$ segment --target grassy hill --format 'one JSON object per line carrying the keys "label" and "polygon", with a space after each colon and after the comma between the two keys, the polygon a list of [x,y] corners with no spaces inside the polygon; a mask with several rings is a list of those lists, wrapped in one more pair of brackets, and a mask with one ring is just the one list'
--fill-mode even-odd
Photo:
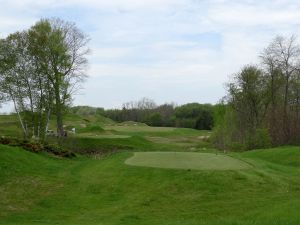
{"label": "grassy hill", "polygon": [[[76,135],[70,133],[68,138],[64,140],[60,144],[76,152],[83,153],[103,154],[113,152],[120,150],[153,151],[165,150],[166,151],[172,150],[181,151],[189,150],[190,151],[197,151],[207,147],[208,143],[201,137],[209,135],[209,131],[201,131],[197,130],[168,127],[151,127],[141,123],[136,123],[131,121],[122,123],[117,123],[100,115],[88,115],[82,116],[74,114],[69,114],[65,116],[64,121],[65,129],[70,131],[72,128],[76,128]],[[15,115],[2,115],[0,118],[0,136],[13,136],[22,137],[21,130]],[[52,119],[50,123],[49,129],[55,130],[55,119]],[[57,142],[56,138],[49,137],[48,142]]]}
{"label": "grassy hill", "polygon": [[[0,145],[0,224],[96,224],[160,224],[164,225],[169,224],[236,224],[247,225],[262,224],[269,225],[300,224],[300,168],[298,164],[288,162],[300,156],[300,147],[288,147],[242,153],[230,155],[253,165],[252,169],[219,171],[213,170],[193,170],[165,169],[131,166],[124,163],[126,159],[132,156],[131,152],[126,151],[98,160],[81,156],[74,159],[67,159],[55,158],[45,154],[35,154],[13,147]],[[273,155],[279,152],[284,156],[273,160]]]}
{"label": "grassy hill", "polygon": [[[16,147],[0,145],[0,224],[7,225],[27,224],[32,225],[43,224],[102,225],[129,225],[133,224],[144,225],[233,225],[291,225],[300,224],[300,147],[285,147],[263,150],[258,150],[241,153],[231,153],[224,155],[211,148],[206,140],[210,132],[187,129],[152,127],[132,122],[119,124],[103,117],[68,115],[65,119],[66,128],[76,127],[77,133],[62,140],[61,144],[75,152],[82,153],[71,159],[61,158],[45,153],[32,153]],[[15,116],[0,116],[0,135],[18,135],[17,125]],[[126,164],[134,156],[141,156],[130,163]],[[150,158],[144,152],[149,152]]]}

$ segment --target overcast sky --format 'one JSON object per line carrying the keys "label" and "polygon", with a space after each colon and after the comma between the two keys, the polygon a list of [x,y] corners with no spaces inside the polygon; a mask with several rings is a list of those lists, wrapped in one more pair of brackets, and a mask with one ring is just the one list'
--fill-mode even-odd
{"label": "overcast sky", "polygon": [[[190,102],[215,103],[225,94],[224,85],[230,75],[238,71],[243,65],[251,63],[258,63],[258,56],[262,49],[277,35],[299,34],[300,16],[300,1],[296,0],[167,0],[29,0],[0,0],[0,37],[4,37],[9,33],[28,28],[41,18],[56,17],[73,22],[91,38],[89,46],[93,52],[88,56],[89,60],[88,78],[79,94],[75,98],[74,105],[84,105],[99,106],[107,108],[119,107],[125,102],[145,97],[151,98],[158,103],[173,102],[180,104]],[[2,110],[8,110],[9,106],[5,106]]]}

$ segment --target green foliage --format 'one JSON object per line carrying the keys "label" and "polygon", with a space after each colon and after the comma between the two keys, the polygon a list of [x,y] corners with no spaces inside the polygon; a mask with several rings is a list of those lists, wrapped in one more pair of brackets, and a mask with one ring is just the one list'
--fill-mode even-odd
{"label": "green foliage", "polygon": [[160,114],[158,113],[153,113],[148,117],[147,122],[147,124],[151,126],[161,126],[162,122],[162,118]]}
{"label": "green foliage", "polygon": [[195,128],[196,126],[197,119],[195,118],[177,118],[176,116],[176,127],[182,127],[191,128]]}
{"label": "green foliage", "polygon": [[[229,107],[226,107],[226,111],[224,115],[225,116],[220,117],[218,124],[213,130],[213,132],[211,136],[211,140],[218,149],[229,150],[240,150],[245,149],[244,143],[240,138],[237,128],[237,124],[236,115],[234,111]],[[223,112],[223,107],[222,109],[222,114]]]}
{"label": "green foliage", "polygon": [[[215,115],[215,122],[217,127],[214,142],[223,148],[237,143],[246,149],[265,148],[271,145],[276,146],[290,144],[299,145],[300,141],[299,135],[300,129],[299,123],[300,117],[300,91],[299,66],[298,62],[300,58],[300,47],[296,40],[295,36],[286,37],[278,36],[261,53],[260,58],[263,66],[251,65],[245,66],[236,74],[231,82],[227,86],[227,94],[226,98],[227,112],[228,108],[235,113],[233,120],[226,121],[228,118]],[[227,130],[229,122],[233,122],[233,131]],[[220,113],[223,110],[217,109]]]}
{"label": "green foliage", "polygon": [[141,107],[142,104],[132,102],[125,105],[122,110],[116,109],[105,110],[104,115],[114,120],[119,122],[130,121],[141,122],[151,126],[157,126],[180,127],[191,128],[196,129],[211,130],[213,126],[213,106],[209,104],[205,104],[191,103],[176,107],[172,104],[165,104],[157,106],[154,102],[147,103],[153,107]]}
{"label": "green foliage", "polygon": [[213,116],[211,112],[204,110],[199,114],[197,121],[196,120],[196,124],[195,128],[201,130],[211,130],[214,122],[213,121]]}
{"label": "green foliage", "polygon": [[266,129],[256,129],[255,134],[250,136],[253,138],[252,140],[250,139],[250,143],[248,143],[248,149],[259,149],[270,148],[271,146],[271,141],[268,130]]}
{"label": "green foliage", "polygon": [[178,107],[175,110],[175,114],[174,112],[176,124],[177,127],[184,127],[197,129],[204,130],[208,130],[212,129],[213,125],[213,106],[209,104],[208,104],[189,103]]}
{"label": "green foliage", "polygon": [[215,127],[219,127],[223,125],[224,124],[224,120],[226,112],[226,110],[228,106],[222,102],[223,103],[221,103],[214,105],[213,115],[214,125]]}
{"label": "green foliage", "polygon": [[219,105],[216,107],[214,116],[217,124],[213,138],[213,140],[218,148],[230,150],[246,150],[258,148],[266,148],[270,146],[270,137],[268,133],[268,129],[264,127],[264,118],[267,107],[267,98],[263,73],[260,69],[254,66],[246,66],[237,74],[236,74],[234,82],[228,84],[229,99],[227,106],[223,105]]}
{"label": "green foliage", "polygon": [[53,19],[41,19],[27,30],[20,32],[16,32],[1,40],[0,45],[0,102],[4,99],[13,103],[23,134],[24,138],[29,138],[33,135],[41,139],[45,139],[46,131],[51,114],[55,114],[56,117],[58,136],[64,136],[63,123],[63,116],[67,105],[69,105],[72,99],[72,95],[78,84],[83,81],[85,77],[84,72],[87,61],[85,56],[88,52],[86,46],[88,39],[73,23],[69,23],[59,19],[51,18]]}

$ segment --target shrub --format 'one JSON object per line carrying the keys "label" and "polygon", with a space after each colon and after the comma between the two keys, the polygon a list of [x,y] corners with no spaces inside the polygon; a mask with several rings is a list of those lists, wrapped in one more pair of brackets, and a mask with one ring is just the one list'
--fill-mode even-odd
{"label": "shrub", "polygon": [[23,142],[19,140],[19,139],[11,137],[4,137],[4,136],[0,138],[0,144],[14,146],[20,146],[20,143]]}
{"label": "shrub", "polygon": [[55,155],[69,158],[74,157],[75,157],[75,154],[69,150],[66,149],[56,144],[50,144],[48,143],[44,145],[44,150],[47,152],[51,153]]}
{"label": "shrub", "polygon": [[0,140],[0,144],[6,145],[10,145],[8,144],[12,143],[12,138],[5,137],[1,137]]}
{"label": "shrub", "polygon": [[261,148],[267,148],[271,147],[271,139],[269,133],[267,129],[257,129],[255,133],[255,147],[256,149]]}
{"label": "shrub", "polygon": [[58,145],[54,144],[43,144],[39,142],[35,141],[25,140],[21,140],[16,138],[6,137],[0,137],[0,144],[14,146],[22,147],[24,149],[28,151],[34,152],[36,153],[44,151],[63,157],[74,157],[75,155],[74,153],[69,150],[63,148]]}
{"label": "shrub", "polygon": [[25,140],[25,141],[20,142],[20,144],[18,144],[26,150],[34,152],[40,152],[44,150],[44,146],[41,143],[37,142],[30,142]]}

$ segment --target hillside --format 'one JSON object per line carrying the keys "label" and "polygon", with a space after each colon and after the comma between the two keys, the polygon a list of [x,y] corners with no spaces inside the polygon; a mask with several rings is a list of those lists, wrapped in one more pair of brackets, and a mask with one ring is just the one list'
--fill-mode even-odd
{"label": "hillside", "polygon": [[[64,121],[65,128],[68,132],[68,137],[59,143],[65,147],[76,152],[86,154],[104,154],[126,149],[129,150],[148,151],[169,150],[183,151],[187,150],[192,151],[202,150],[202,148],[206,148],[208,144],[202,137],[209,135],[209,131],[201,131],[192,129],[188,129],[165,127],[151,127],[144,124],[130,121],[123,123],[117,123],[100,115],[92,115],[82,116],[74,114],[69,114],[65,116]],[[17,119],[16,115],[0,115],[0,136],[22,137],[20,128]],[[52,118],[49,129],[55,131],[55,118]],[[57,142],[57,138],[49,136],[47,139],[48,143]],[[74,127],[76,131],[74,135],[71,131]]]}
{"label": "hillside", "polygon": [[[129,152],[117,153],[101,160],[79,157],[71,160],[56,158],[43,154],[36,154],[24,151],[17,148],[0,145],[0,191],[1,195],[0,208],[0,224],[86,224],[141,224],[156,224],[160,225],[173,224],[229,224],[249,225],[260,224],[268,225],[279,224],[287,224],[294,225],[300,223],[299,213],[300,207],[300,169],[299,164],[294,164],[293,159],[299,157],[300,148],[296,147],[279,148],[266,151],[260,150],[244,153],[236,153],[231,156],[240,159],[252,165],[252,169],[240,170],[229,170],[225,171],[164,169],[130,166],[123,162],[133,154]],[[273,159],[274,153],[279,153],[285,156]]]}
{"label": "hillside", "polygon": [[[212,148],[207,140],[211,132],[190,129],[163,127],[152,127],[134,122],[118,123],[99,116],[87,116],[69,115],[65,117],[66,129],[76,128],[76,134],[71,134],[59,143],[77,154],[77,157],[69,159],[58,157],[44,152],[32,153],[16,147],[0,145],[0,224],[7,225],[26,224],[30,225],[39,224],[109,225],[113,224],[120,225],[132,224],[147,225],[151,224],[164,225],[176,224],[201,225],[252,225],[256,224],[273,225],[294,225],[300,223],[299,211],[300,207],[300,148],[287,146],[273,149],[248,151],[243,153],[233,152],[225,155]],[[17,123],[14,116],[0,116],[1,135],[17,135]],[[56,137],[48,140],[56,141]]]}

